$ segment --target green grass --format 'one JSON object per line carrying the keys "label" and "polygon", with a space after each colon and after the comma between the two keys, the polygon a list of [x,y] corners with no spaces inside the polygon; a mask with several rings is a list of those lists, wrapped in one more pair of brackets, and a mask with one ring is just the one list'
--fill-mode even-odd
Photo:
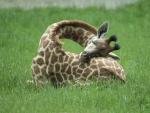
{"label": "green grass", "polygon": [[[0,113],[149,113],[150,111],[150,42],[150,1],[145,0],[135,4],[115,10],[108,10],[92,8],[82,9],[63,9],[55,7],[51,8],[25,10],[17,9],[0,9]],[[48,25],[55,22],[64,19],[78,19],[83,20],[97,27],[105,20],[109,21],[110,25],[110,29],[107,35],[115,34],[119,37],[119,42],[122,48],[117,53],[121,58],[120,62],[124,67],[127,77],[127,81],[125,85],[117,81],[102,83],[98,85],[94,85],[83,87],[67,87],[55,89],[51,86],[45,86],[45,88],[36,88],[25,83],[26,79],[31,79],[31,72],[30,68],[32,59],[36,54],[37,49],[40,37]],[[83,50],[82,48],[71,43],[66,43],[69,41],[65,41],[65,48],[66,50],[78,53]]]}

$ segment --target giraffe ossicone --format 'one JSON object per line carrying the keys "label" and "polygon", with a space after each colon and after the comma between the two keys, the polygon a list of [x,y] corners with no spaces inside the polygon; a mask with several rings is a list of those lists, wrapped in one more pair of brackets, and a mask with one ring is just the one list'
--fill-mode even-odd
{"label": "giraffe ossicone", "polygon": [[[95,80],[98,82],[102,80],[103,79],[111,79],[113,75],[117,79],[122,80],[120,81],[125,81],[126,77],[124,73],[124,71],[122,67],[116,60],[111,57],[96,57],[94,56],[90,61],[90,63],[81,63],[80,60],[82,53],[81,54],[77,54],[69,52],[64,51],[60,39],[66,37],[64,38],[70,39],[76,42],[82,46],[82,47],[86,47],[91,39],[92,39],[97,36],[97,29],[94,27],[84,22],[77,20],[64,20],[53,24],[49,26],[42,36],[40,40],[39,46],[36,57],[33,58],[32,64],[31,69],[32,67],[32,72],[33,80],[36,85],[40,85],[50,81],[55,86],[73,83],[77,83],[91,81]],[[116,55],[111,53],[113,57],[114,56]],[[103,28],[103,31],[105,31],[105,28]],[[102,36],[103,34],[101,30]]]}

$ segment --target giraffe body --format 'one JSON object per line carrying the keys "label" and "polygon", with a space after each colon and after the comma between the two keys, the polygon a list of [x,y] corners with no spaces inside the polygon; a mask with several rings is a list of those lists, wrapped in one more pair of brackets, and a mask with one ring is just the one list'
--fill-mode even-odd
{"label": "giraffe body", "polygon": [[47,81],[51,81],[54,85],[61,85],[69,83],[74,83],[82,81],[86,82],[89,81],[94,80],[98,81],[102,79],[110,79],[113,74],[116,78],[124,81],[125,80],[125,76],[124,71],[122,67],[117,61],[110,57],[104,58],[102,57],[92,58],[89,64],[82,64],[80,61],[81,54],[76,54],[64,51],[61,44],[60,39],[64,37],[67,38],[71,39],[76,42],[80,44],[82,47],[86,47],[87,44],[90,39],[96,35],[97,35],[97,31],[96,28],[85,23],[80,21],[70,21],[64,20],[66,21],[61,21],[57,23],[50,25],[42,36],[40,40],[37,56],[33,58],[31,69],[32,68],[33,81],[34,80],[36,84],[36,85],[41,84],[42,84]]}

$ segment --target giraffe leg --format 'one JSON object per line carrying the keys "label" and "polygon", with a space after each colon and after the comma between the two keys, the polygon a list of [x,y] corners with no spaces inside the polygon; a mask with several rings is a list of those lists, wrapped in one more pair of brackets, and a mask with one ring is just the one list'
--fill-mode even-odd
{"label": "giraffe leg", "polygon": [[33,81],[30,81],[30,84],[32,82],[33,83],[37,86],[43,86],[45,83],[46,79],[45,74],[44,76],[41,69],[43,68],[39,67],[41,66],[37,64],[36,60],[33,60],[32,67],[31,65],[32,71],[32,73]]}

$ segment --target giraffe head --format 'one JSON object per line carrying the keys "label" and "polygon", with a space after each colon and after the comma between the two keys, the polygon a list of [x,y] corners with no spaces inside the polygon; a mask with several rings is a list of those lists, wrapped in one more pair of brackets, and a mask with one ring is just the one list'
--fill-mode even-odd
{"label": "giraffe head", "polygon": [[[114,35],[110,36],[109,38],[105,38],[105,34],[108,30],[108,23],[107,22],[103,23],[100,27],[97,32],[97,36],[94,37],[89,40],[86,47],[82,53],[81,56],[81,62],[82,60],[87,62],[90,58],[95,57],[104,57],[108,56],[110,52],[117,50],[121,49],[120,48],[120,47],[116,42],[117,42],[117,37]],[[113,46],[111,46],[111,42],[115,42],[116,43]]]}

